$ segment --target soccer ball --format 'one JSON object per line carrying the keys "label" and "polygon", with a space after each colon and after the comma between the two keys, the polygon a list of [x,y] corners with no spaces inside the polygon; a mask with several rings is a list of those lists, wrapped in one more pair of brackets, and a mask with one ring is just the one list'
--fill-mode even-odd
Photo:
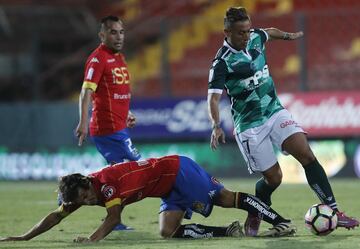
{"label": "soccer ball", "polygon": [[333,209],[328,206],[324,204],[315,204],[309,209],[305,215],[305,226],[314,234],[320,236],[324,236],[330,234],[337,226],[338,217],[337,217],[336,213]]}

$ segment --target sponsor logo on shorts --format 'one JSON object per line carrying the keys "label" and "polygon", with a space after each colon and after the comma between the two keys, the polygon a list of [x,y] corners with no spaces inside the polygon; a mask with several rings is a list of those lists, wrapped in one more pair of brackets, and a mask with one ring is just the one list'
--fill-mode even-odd
{"label": "sponsor logo on shorts", "polygon": [[283,128],[284,128],[290,125],[295,125],[293,124],[297,125],[297,123],[293,120],[288,120],[280,124],[280,127]]}
{"label": "sponsor logo on shorts", "polygon": [[108,199],[112,197],[115,193],[116,191],[114,187],[112,186],[104,185],[101,187],[101,191],[106,199]]}
{"label": "sponsor logo on shorts", "polygon": [[216,190],[211,190],[211,192],[210,190],[208,194],[211,199],[213,199],[216,194]]}

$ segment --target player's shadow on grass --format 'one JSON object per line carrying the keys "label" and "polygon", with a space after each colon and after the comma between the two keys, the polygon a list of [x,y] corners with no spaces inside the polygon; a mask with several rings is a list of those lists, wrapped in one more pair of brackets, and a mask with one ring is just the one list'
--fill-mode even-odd
{"label": "player's shadow on grass", "polygon": [[134,244],[145,241],[147,242],[152,240],[156,240],[157,238],[158,237],[154,237],[154,234],[149,232],[138,231],[134,230],[136,231],[122,231],[114,233],[114,231],[110,236],[106,238],[106,241],[114,241],[122,243],[123,242],[127,244]]}
{"label": "player's shadow on grass", "polygon": [[[121,232],[117,234],[107,238],[104,242],[109,243],[115,243],[120,246],[129,246],[143,244],[156,244],[173,243],[177,243],[180,241],[177,239],[164,239],[160,237],[160,234],[156,234],[148,232],[128,231],[130,232]],[[190,242],[192,240],[182,240],[181,239],[182,243],[188,241]]]}
{"label": "player's shadow on grass", "polygon": [[[265,243],[267,248],[317,248],[328,247],[333,243],[339,244],[340,240],[345,240],[353,236],[351,235],[347,235],[323,236],[323,237],[311,235],[304,235],[300,236],[289,237],[273,238],[262,238],[267,240],[269,240]],[[281,247],[278,246],[281,244]]]}

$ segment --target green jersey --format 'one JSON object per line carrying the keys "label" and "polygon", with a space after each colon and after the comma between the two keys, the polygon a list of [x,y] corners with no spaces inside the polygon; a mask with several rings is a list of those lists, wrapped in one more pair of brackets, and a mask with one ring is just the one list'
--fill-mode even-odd
{"label": "green jersey", "polygon": [[265,49],[265,43],[269,37],[263,29],[251,29],[250,36],[246,49],[239,51],[235,49],[225,40],[223,46],[218,50],[209,73],[208,93],[217,93],[221,94],[223,89],[226,90],[231,102],[231,110],[234,122],[236,132],[242,132],[248,129],[262,125],[275,113],[279,111],[283,108],[277,96],[273,80],[269,72],[269,68],[266,62]]}

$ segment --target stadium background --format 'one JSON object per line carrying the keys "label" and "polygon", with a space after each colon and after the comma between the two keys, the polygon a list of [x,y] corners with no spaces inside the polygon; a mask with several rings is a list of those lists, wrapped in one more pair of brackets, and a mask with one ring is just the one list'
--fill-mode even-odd
{"label": "stadium background", "polygon": [[[126,0],[122,1],[68,0],[37,1],[33,0],[0,0],[0,179],[54,179],[58,176],[73,172],[90,172],[103,166],[105,162],[88,139],[84,147],[79,148],[73,132],[78,121],[78,110],[77,101],[82,82],[84,62],[89,54],[97,45],[98,20],[104,15],[113,14],[120,16],[124,20],[126,31],[124,53],[127,59],[132,79],[132,109],[138,120],[137,127],[130,131],[133,141],[144,157],[156,156],[175,153],[189,155],[216,176],[249,177],[231,132],[232,124],[227,97],[223,96],[221,105],[223,125],[227,134],[227,144],[215,152],[211,152],[208,144],[211,128],[207,116],[206,103],[208,71],[212,59],[223,40],[223,15],[228,6],[241,5],[247,8],[251,14],[254,27],[276,27],[288,31],[304,30],[305,38],[294,42],[276,41],[267,44],[268,63],[282,102],[308,132],[312,147],[330,176],[360,178],[360,15],[360,0],[241,0],[182,0],[174,1]],[[278,155],[286,182],[304,182],[303,170],[292,159]]]}

